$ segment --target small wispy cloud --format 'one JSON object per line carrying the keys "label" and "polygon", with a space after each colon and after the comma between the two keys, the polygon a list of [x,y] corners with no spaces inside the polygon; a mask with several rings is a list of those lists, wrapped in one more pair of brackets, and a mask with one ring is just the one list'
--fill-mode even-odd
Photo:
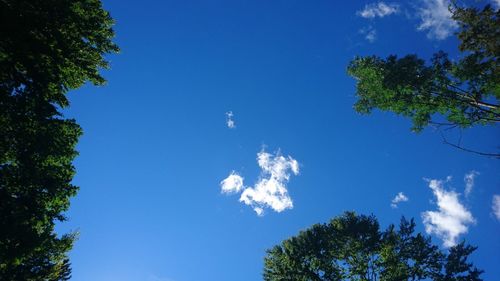
{"label": "small wispy cloud", "polygon": [[360,34],[364,35],[365,39],[371,43],[375,42],[377,38],[377,31],[371,26],[366,26],[368,27],[361,28],[359,31]]}
{"label": "small wispy cloud", "polygon": [[409,201],[409,199],[403,192],[399,192],[392,200],[391,203],[391,207],[394,208],[398,208],[398,204],[401,202],[405,202]]}
{"label": "small wispy cloud", "polygon": [[459,200],[459,194],[452,190],[446,190],[444,184],[450,180],[449,176],[446,181],[434,179],[427,180],[432,191],[436,199],[436,203],[438,207],[438,211],[427,211],[422,213],[422,217],[426,232],[429,234],[434,234],[443,240],[443,245],[446,247],[451,247],[457,244],[458,237],[462,234],[467,233],[469,225],[475,223],[475,220],[471,213]]}
{"label": "small wispy cloud", "polygon": [[459,26],[452,18],[452,14],[449,9],[450,1],[448,0],[421,0],[422,6],[418,8],[418,12],[417,13],[421,21],[421,22],[417,28],[417,30],[422,31],[427,31],[427,37],[431,39],[441,40],[445,39],[452,34],[454,30]]}
{"label": "small wispy cloud", "polygon": [[464,193],[466,197],[468,197],[472,191],[474,187],[474,185],[475,177],[480,174],[479,173],[473,170],[464,175],[465,188]]}
{"label": "small wispy cloud", "polygon": [[232,111],[228,111],[230,112],[226,112],[226,124],[228,128],[232,129],[236,128],[236,125],[234,120],[233,119],[234,115]]}
{"label": "small wispy cloud", "polygon": [[381,18],[389,15],[398,13],[399,11],[399,6],[398,4],[390,3],[392,4],[387,4],[381,1],[377,3],[373,3],[365,5],[364,9],[357,12],[357,15],[362,17],[365,18],[372,18],[379,17]]}
{"label": "small wispy cloud", "polygon": [[500,221],[500,195],[494,195],[492,199],[492,209],[493,213],[498,220]]}
{"label": "small wispy cloud", "polygon": [[293,208],[293,203],[286,186],[289,180],[291,175],[298,175],[299,171],[299,165],[297,161],[290,156],[285,157],[279,152],[274,155],[268,153],[263,150],[257,154],[257,160],[258,164],[261,169],[261,174],[256,184],[252,187],[243,187],[243,178],[234,171],[225,179],[220,184],[223,193],[229,193],[239,191],[243,189],[239,201],[252,207],[259,217],[264,214],[264,208],[270,208],[277,212],[281,212],[287,209]]}
{"label": "small wispy cloud", "polygon": [[232,171],[228,177],[222,181],[220,182],[221,190],[222,193],[235,193],[241,191],[243,188],[243,182],[244,178],[242,177],[234,171]]}
{"label": "small wispy cloud", "polygon": [[500,0],[494,0],[490,1],[493,2],[496,7],[499,8],[500,8]]}

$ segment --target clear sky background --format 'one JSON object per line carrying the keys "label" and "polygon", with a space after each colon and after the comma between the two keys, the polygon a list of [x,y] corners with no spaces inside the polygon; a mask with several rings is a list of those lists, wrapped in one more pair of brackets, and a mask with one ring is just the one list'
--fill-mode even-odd
{"label": "clear sky background", "polygon": [[[389,223],[398,223],[402,215],[416,218],[418,231],[425,232],[422,214],[427,211],[439,211],[438,202],[425,178],[445,180],[439,188],[458,202],[473,219],[460,221],[469,231],[457,237],[479,247],[472,258],[476,265],[485,271],[484,280],[493,280],[500,275],[500,222],[492,210],[493,195],[500,194],[500,161],[460,151],[444,144],[437,130],[429,128],[417,135],[410,131],[410,121],[391,113],[375,112],[369,116],[361,116],[353,110],[355,81],[346,74],[347,63],[357,55],[417,54],[426,59],[441,48],[457,58],[457,40],[451,34],[453,27],[435,1],[386,2],[395,12],[361,13],[373,1],[295,0],[126,1],[104,0],[104,6],[116,20],[116,40],[122,51],[110,57],[112,70],[103,72],[109,83],[103,87],[86,86],[70,94],[72,105],[65,115],[76,119],[85,132],[78,145],[80,155],[75,162],[77,174],[73,182],[81,188],[68,213],[70,220],[59,227],[60,231],[79,230],[80,237],[71,253],[74,280],[168,281],[227,280],[261,280],[265,250],[315,223],[324,222],[349,210],[376,216],[384,229]],[[261,217],[249,206],[239,202],[240,194],[222,194],[220,184],[233,170],[244,177],[244,185],[252,187],[262,176],[256,154],[264,150],[273,155],[279,151],[299,162],[299,173],[284,182],[294,207],[279,212],[264,206]],[[497,126],[463,131],[462,145],[480,150],[498,152],[500,130]],[[471,192],[465,197],[464,175],[477,171]],[[391,201],[400,191],[409,199],[392,209]],[[231,113],[236,128],[228,128],[226,114]],[[442,246],[444,240],[433,234],[433,242]],[[428,29],[418,30],[430,18]]]}

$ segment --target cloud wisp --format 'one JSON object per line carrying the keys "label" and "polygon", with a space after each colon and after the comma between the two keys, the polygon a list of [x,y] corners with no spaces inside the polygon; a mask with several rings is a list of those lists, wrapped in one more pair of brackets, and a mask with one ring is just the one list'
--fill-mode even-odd
{"label": "cloud wisp", "polygon": [[373,3],[365,5],[364,9],[357,12],[357,15],[366,18],[370,19],[378,17],[382,18],[389,15],[398,13],[399,11],[399,6],[398,4],[390,3],[392,4],[387,4],[381,1],[377,3]]}
{"label": "cloud wisp", "polygon": [[228,128],[232,129],[236,128],[236,125],[234,119],[233,120],[234,115],[232,111],[228,111],[230,112],[226,112],[226,124]]}
{"label": "cloud wisp", "polygon": [[234,171],[232,171],[229,176],[220,183],[222,193],[235,193],[240,192],[243,188],[243,182],[244,178],[242,177]]}
{"label": "cloud wisp", "polygon": [[[367,19],[382,18],[390,15],[399,13],[399,5],[392,3],[388,4],[382,1],[379,2],[368,4],[361,10],[360,10],[355,13],[359,16]],[[368,42],[373,43],[377,40],[377,30],[373,26],[369,25],[360,29],[359,32]]]}
{"label": "cloud wisp", "polygon": [[451,247],[457,244],[458,237],[462,234],[467,233],[469,225],[475,223],[475,220],[471,213],[459,200],[459,194],[452,190],[450,191],[445,189],[444,184],[450,180],[450,177],[446,181],[433,179],[427,180],[436,200],[438,211],[426,211],[421,214],[425,228],[426,233],[436,235],[442,240],[445,247]]}
{"label": "cloud wisp", "polygon": [[464,193],[466,197],[468,197],[472,191],[474,187],[474,185],[475,177],[479,175],[479,173],[473,170],[472,170],[464,176],[465,188]]}
{"label": "cloud wisp", "polygon": [[452,14],[449,9],[450,1],[448,0],[422,0],[422,6],[418,8],[418,12],[417,13],[421,21],[421,22],[417,28],[417,30],[422,31],[427,31],[427,37],[431,39],[443,40],[450,36],[453,32],[459,25],[452,19]]}
{"label": "cloud wisp", "polygon": [[359,31],[360,34],[364,35],[365,39],[369,42],[372,43],[376,41],[377,37],[377,31],[371,26],[366,26],[368,27],[361,28]]}
{"label": "cloud wisp", "polygon": [[242,191],[239,201],[252,207],[259,216],[263,215],[265,208],[270,208],[278,213],[288,209],[293,208],[293,203],[286,186],[292,174],[297,176],[299,172],[299,165],[297,161],[290,156],[285,157],[278,152],[275,155],[262,151],[257,154],[257,160],[258,164],[261,169],[261,174],[256,184],[252,187],[244,186],[242,177],[233,171],[229,176],[220,183],[222,192],[225,193],[232,193]]}
{"label": "cloud wisp", "polygon": [[391,204],[391,208],[396,209],[394,208],[398,208],[398,204],[402,202],[406,202],[410,200],[409,199],[403,192],[400,192],[392,199]]}
{"label": "cloud wisp", "polygon": [[494,195],[492,199],[492,209],[494,216],[495,214],[496,219],[500,221],[500,195]]}

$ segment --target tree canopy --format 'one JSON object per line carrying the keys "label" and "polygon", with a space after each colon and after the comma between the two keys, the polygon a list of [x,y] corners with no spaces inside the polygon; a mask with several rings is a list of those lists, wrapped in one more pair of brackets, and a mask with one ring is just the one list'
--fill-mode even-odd
{"label": "tree canopy", "polygon": [[348,65],[348,73],[357,80],[357,101],[354,106],[356,111],[363,114],[368,114],[374,109],[391,112],[411,118],[414,131],[420,131],[429,124],[435,124],[463,128],[479,125],[489,125],[500,122],[500,77],[499,68],[500,46],[500,10],[495,10],[489,4],[481,10],[474,8],[464,8],[454,5],[450,7],[454,19],[459,25],[460,29],[457,34],[460,41],[459,48],[462,55],[460,59],[452,61],[444,51],[435,53],[429,63],[415,55],[407,55],[401,58],[392,55],[384,59],[377,56],[357,57]]}
{"label": "tree canopy", "polygon": [[54,231],[55,223],[66,219],[63,213],[69,208],[70,198],[76,194],[78,188],[71,183],[75,170],[71,162],[77,154],[75,147],[82,130],[74,120],[64,118],[60,110],[70,104],[65,94],[88,81],[96,85],[101,85],[106,81],[99,73],[100,69],[109,67],[104,54],[117,52],[118,48],[111,40],[114,35],[112,27],[113,21],[108,12],[104,10],[100,0],[0,0],[0,280],[68,280],[71,272],[67,254],[75,238],[75,233],[59,235]]}
{"label": "tree canopy", "polygon": [[296,281],[323,280],[363,280],[367,281],[384,280],[428,280],[451,281],[466,280],[471,281],[480,280],[481,271],[468,261],[468,257],[476,248],[462,243],[451,248],[446,252],[441,251],[438,246],[432,244],[430,237],[415,232],[415,220],[408,221],[403,217],[398,228],[392,225],[382,232],[376,218],[372,216],[357,215],[352,212],[347,212],[340,216],[332,219],[329,223],[321,224],[316,224],[268,250],[265,259],[264,280],[292,280]]}

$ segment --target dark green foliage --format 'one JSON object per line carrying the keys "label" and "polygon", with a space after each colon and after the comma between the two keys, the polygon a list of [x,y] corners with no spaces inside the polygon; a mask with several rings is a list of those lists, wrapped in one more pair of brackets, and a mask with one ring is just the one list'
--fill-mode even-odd
{"label": "dark green foliage", "polygon": [[462,243],[451,248],[448,253],[444,253],[437,246],[432,245],[430,237],[414,233],[415,224],[413,220],[409,221],[402,219],[398,230],[392,225],[382,232],[375,217],[359,215],[347,211],[344,215],[335,218],[326,224],[317,224],[284,241],[280,244],[267,251],[267,255],[265,259],[264,280],[316,281],[325,280],[333,281],[340,280],[369,280],[400,281],[404,280],[479,281],[481,272],[470,263],[466,259],[476,249]]}
{"label": "dark green foliage", "polygon": [[71,270],[67,255],[75,238],[75,234],[57,235],[54,230],[56,221],[65,221],[64,212],[68,209],[71,197],[75,195],[78,188],[70,183],[75,172],[72,161],[77,154],[75,147],[82,130],[74,120],[63,118],[60,109],[70,105],[65,95],[68,91],[79,87],[88,81],[101,86],[105,81],[99,74],[99,69],[108,67],[104,54],[118,51],[117,46],[110,41],[114,34],[111,28],[113,21],[107,12],[102,9],[100,0],[0,0],[0,280],[69,280]]}
{"label": "dark green foliage", "polygon": [[461,41],[459,48],[464,56],[456,62],[449,59],[446,53],[440,51],[434,55],[429,64],[415,55],[408,55],[402,58],[392,55],[385,59],[374,56],[355,58],[348,67],[348,73],[357,79],[357,92],[358,100],[354,106],[356,111],[366,114],[377,108],[384,111],[390,111],[411,118],[413,122],[413,130],[420,131],[430,123],[443,124],[440,119],[434,120],[439,115],[446,119],[447,125],[464,128],[480,124],[492,124],[500,121],[500,77],[499,68],[500,46],[500,11],[487,6],[482,10],[467,8],[452,7],[453,18],[460,24],[460,31],[457,36]]}

